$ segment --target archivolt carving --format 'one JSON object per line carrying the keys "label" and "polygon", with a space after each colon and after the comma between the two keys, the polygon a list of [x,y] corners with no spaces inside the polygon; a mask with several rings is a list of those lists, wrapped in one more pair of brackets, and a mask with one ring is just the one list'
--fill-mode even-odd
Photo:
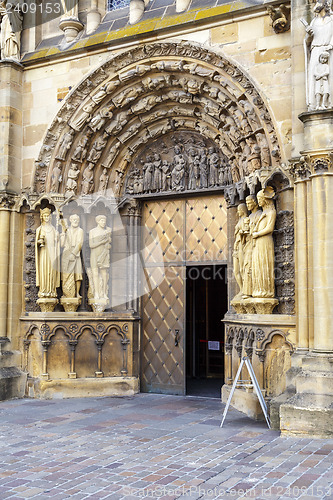
{"label": "archivolt carving", "polygon": [[[194,131],[214,143],[215,147],[226,157],[233,170],[233,182],[256,175],[280,163],[280,152],[277,138],[270,115],[261,97],[253,84],[237,66],[219,55],[192,44],[159,43],[139,47],[133,50],[117,55],[91,74],[69,95],[47,133],[37,161],[33,190],[38,193],[49,192],[58,189],[59,193],[79,194],[84,173],[88,166],[93,173],[93,184],[97,187],[103,171],[109,187],[116,187],[117,194],[121,194],[128,166],[134,154],[138,154],[147,143],[166,134],[185,130]],[[73,179],[72,173],[77,171],[79,175]]]}

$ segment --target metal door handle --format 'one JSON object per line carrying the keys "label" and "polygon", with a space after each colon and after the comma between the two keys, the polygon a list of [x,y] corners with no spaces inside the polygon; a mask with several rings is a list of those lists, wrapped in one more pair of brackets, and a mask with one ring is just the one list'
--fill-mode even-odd
{"label": "metal door handle", "polygon": [[179,344],[179,330],[176,329],[175,332],[175,346],[178,346]]}

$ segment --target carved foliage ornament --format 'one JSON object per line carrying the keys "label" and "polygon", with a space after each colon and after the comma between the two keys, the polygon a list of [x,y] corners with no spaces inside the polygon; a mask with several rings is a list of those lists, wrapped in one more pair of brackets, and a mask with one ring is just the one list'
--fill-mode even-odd
{"label": "carved foliage ornament", "polygon": [[[82,185],[98,186],[103,172],[107,178],[102,181],[115,184],[119,175],[113,165],[117,165],[117,171],[125,172],[130,159],[144,144],[173,130],[193,130],[213,141],[226,157],[233,168],[233,182],[264,168],[269,168],[279,162],[280,155],[278,142],[269,113],[252,82],[235,66],[220,56],[192,44],[160,43],[136,48],[116,56],[93,73],[67,96],[65,103],[47,133],[36,164],[34,190],[39,193],[56,189],[69,196],[79,194]],[[119,191],[123,187],[118,178]]]}

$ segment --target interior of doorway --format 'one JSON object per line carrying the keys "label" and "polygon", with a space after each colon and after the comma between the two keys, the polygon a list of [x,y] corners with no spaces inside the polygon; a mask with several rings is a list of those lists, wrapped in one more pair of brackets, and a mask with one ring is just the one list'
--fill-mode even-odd
{"label": "interior of doorway", "polygon": [[222,320],[228,308],[227,295],[227,265],[205,265],[187,266],[186,271],[186,395],[221,398],[221,387],[224,382],[224,325]]}

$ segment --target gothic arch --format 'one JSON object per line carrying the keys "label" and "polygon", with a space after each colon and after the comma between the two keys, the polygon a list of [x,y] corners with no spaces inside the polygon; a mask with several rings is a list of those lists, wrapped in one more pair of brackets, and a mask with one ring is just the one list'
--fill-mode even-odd
{"label": "gothic arch", "polygon": [[83,80],[68,96],[46,134],[36,165],[33,187],[33,193],[57,193],[68,196],[86,194],[111,187],[117,196],[123,194],[128,167],[134,157],[138,157],[145,145],[167,134],[183,131],[192,131],[216,146],[216,150],[226,158],[231,171],[230,184],[245,183],[249,186],[281,164],[281,152],[272,119],[265,102],[254,84],[242,69],[222,56],[194,44],[174,43],[157,43],[141,46],[115,56]]}

